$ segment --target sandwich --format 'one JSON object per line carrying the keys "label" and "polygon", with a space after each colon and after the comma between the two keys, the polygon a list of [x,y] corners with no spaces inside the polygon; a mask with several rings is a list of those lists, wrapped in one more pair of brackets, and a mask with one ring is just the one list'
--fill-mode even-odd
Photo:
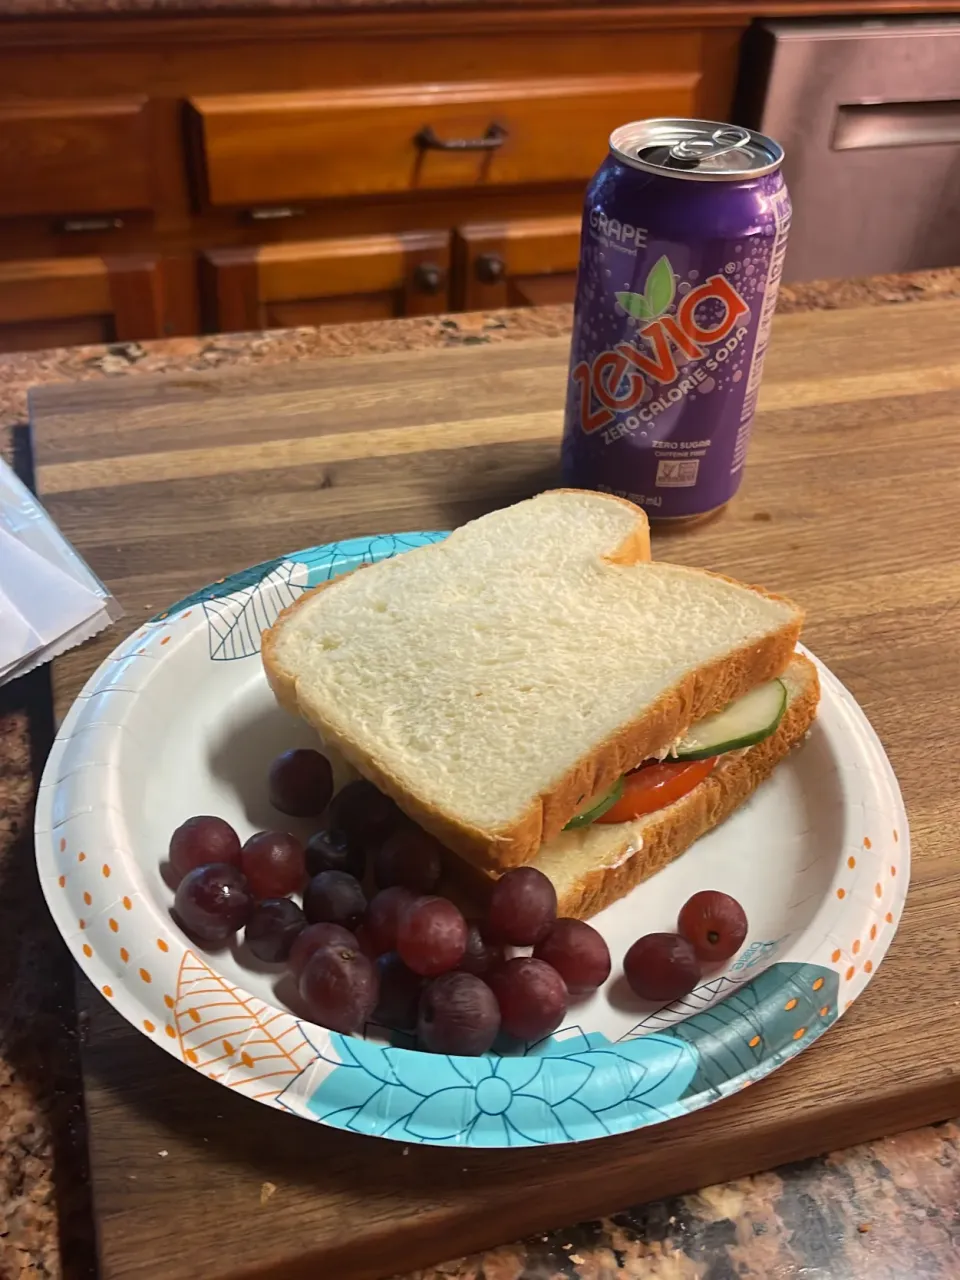
{"label": "sandwich", "polygon": [[534,865],[555,883],[561,915],[588,918],[677,857],[736,809],[807,734],[820,696],[816,668],[796,650],[804,615],[790,600],[707,571],[651,560],[647,516],[631,502],[599,493],[558,489],[465,524],[441,542],[375,563],[304,593],[262,637],[263,666],[278,702],[310,723],[322,739],[480,877],[493,880],[512,867]]}

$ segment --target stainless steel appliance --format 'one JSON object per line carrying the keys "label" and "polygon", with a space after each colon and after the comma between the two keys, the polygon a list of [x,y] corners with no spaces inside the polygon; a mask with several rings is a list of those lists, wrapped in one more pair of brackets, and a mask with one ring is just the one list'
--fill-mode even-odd
{"label": "stainless steel appliance", "polygon": [[767,21],[754,28],[745,44],[737,119],[778,140],[786,150],[784,173],[793,199],[794,215],[783,279],[804,280],[960,265],[960,18],[825,21]]}

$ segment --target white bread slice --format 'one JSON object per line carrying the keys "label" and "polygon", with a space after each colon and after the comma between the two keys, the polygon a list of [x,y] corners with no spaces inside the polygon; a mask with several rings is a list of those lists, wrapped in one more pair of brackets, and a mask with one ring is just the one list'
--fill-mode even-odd
{"label": "white bread slice", "polygon": [[532,861],[543,842],[559,834],[584,798],[601,792],[640,761],[660,752],[690,725],[785,669],[799,634],[803,614],[790,602],[703,571],[649,561],[648,521],[640,509],[619,499],[581,491],[555,491],[488,515],[457,530],[443,543],[407,552],[304,594],[262,638],[264,668],[280,703],[304,718],[362,774],[394,798],[407,815],[477,867],[495,871]]}
{"label": "white bread slice", "polygon": [[776,732],[755,746],[723,755],[711,775],[684,798],[635,822],[611,825],[598,824],[561,834],[542,847],[532,864],[547,875],[558,889],[558,915],[587,918],[613,903],[686,851],[699,838],[730,815],[805,736],[815,716],[819,697],[819,680],[814,664],[798,653],[782,676],[788,690],[788,706]]}

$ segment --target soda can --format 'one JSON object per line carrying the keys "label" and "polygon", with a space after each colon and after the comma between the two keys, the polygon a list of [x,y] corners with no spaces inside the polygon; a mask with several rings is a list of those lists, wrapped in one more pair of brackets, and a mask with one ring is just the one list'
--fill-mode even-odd
{"label": "soda can", "polygon": [[609,154],[588,187],[585,201],[562,451],[563,483],[625,496],[643,507],[652,520],[696,519],[725,506],[740,485],[782,270],[791,215],[789,195],[780,169],[784,152],[776,142],[746,128],[702,120],[653,119],[620,126],[611,134]]}

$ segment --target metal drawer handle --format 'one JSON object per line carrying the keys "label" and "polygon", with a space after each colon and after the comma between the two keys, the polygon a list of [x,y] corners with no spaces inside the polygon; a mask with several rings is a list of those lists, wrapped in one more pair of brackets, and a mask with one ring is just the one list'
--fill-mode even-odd
{"label": "metal drawer handle", "polygon": [[414,144],[422,150],[457,151],[493,151],[502,146],[508,135],[507,129],[496,123],[491,123],[481,138],[467,138],[443,140],[438,137],[432,126],[426,124],[414,137]]}
{"label": "metal drawer handle", "polygon": [[249,220],[256,222],[277,221],[305,216],[306,210],[302,208],[289,206],[267,206],[251,208],[246,215]]}
{"label": "metal drawer handle", "polygon": [[66,218],[61,220],[58,225],[58,230],[63,233],[88,233],[121,229],[124,224],[122,219],[117,217],[89,217],[87,218]]}

